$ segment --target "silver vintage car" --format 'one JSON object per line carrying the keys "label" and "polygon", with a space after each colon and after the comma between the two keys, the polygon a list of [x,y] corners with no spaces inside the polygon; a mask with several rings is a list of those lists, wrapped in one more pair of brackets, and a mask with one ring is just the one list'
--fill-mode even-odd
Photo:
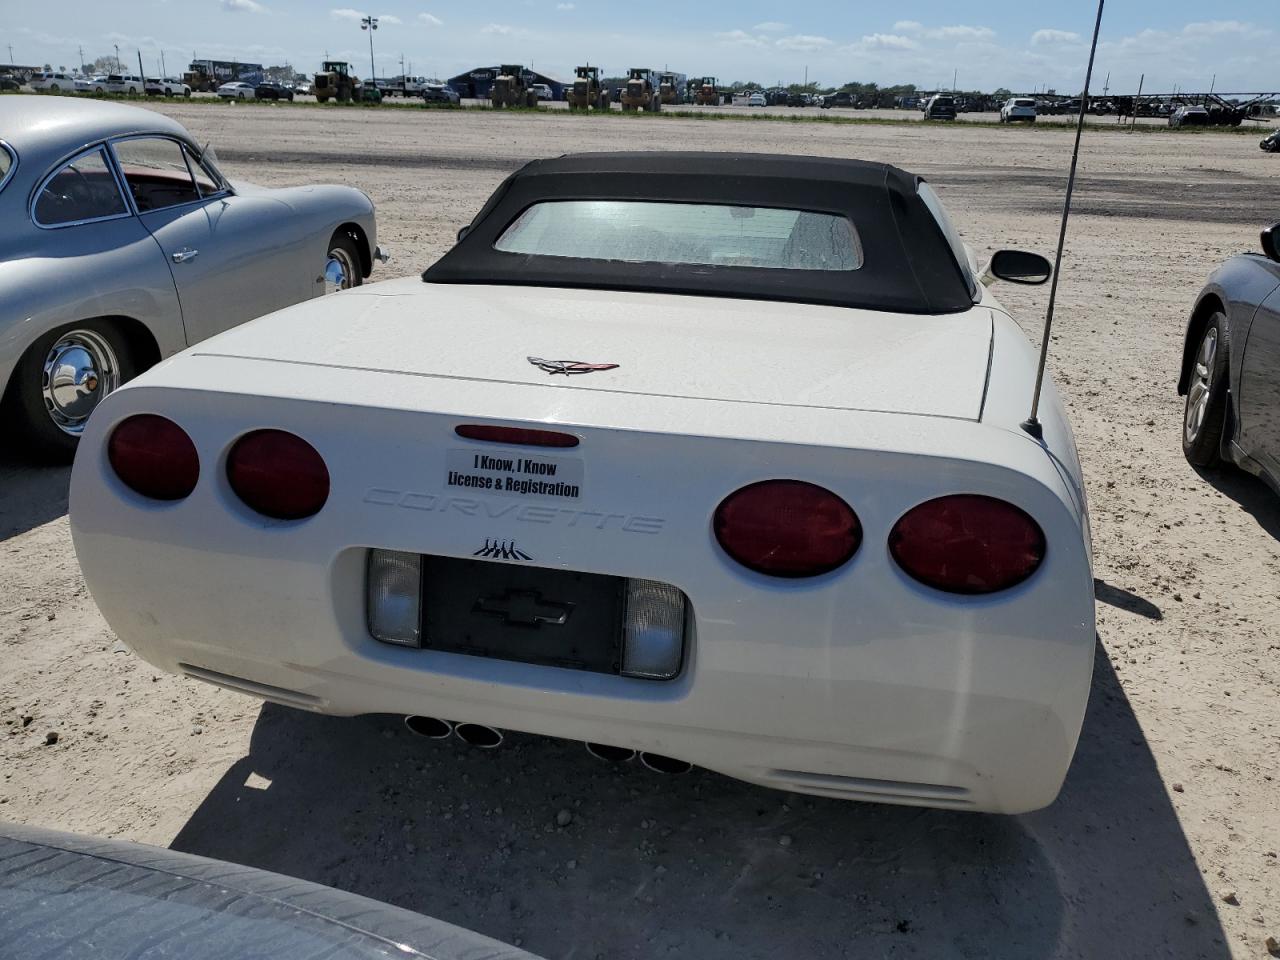
{"label": "silver vintage car", "polygon": [[340,185],[267,189],[226,179],[218,169],[212,151],[199,145],[178,122],[144,108],[65,98],[5,97],[0,103],[0,431],[46,458],[69,459],[88,416],[106,394],[142,370],[189,345],[261,315],[315,296],[360,284],[384,254],[377,245],[373,204],[361,191]]}

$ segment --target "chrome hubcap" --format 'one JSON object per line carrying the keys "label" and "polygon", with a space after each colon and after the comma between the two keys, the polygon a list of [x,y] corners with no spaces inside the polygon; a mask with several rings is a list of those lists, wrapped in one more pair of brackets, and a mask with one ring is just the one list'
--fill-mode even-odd
{"label": "chrome hubcap", "polygon": [[46,412],[62,432],[75,436],[80,435],[89,416],[103,398],[119,386],[120,378],[118,360],[110,344],[98,333],[87,330],[74,330],[61,337],[49,351],[43,368],[42,391]]}
{"label": "chrome hubcap", "polygon": [[331,293],[350,288],[354,274],[354,267],[347,252],[340,248],[334,248],[329,252],[324,271],[325,294]]}
{"label": "chrome hubcap", "polygon": [[1207,415],[1213,381],[1218,339],[1218,330],[1212,326],[1206,333],[1198,352],[1194,365],[1187,399],[1184,426],[1185,438],[1188,443],[1193,443],[1201,431]]}

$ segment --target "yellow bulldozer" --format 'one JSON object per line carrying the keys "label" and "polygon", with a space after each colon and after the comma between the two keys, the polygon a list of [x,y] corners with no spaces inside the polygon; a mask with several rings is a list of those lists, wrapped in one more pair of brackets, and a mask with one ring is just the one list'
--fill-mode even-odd
{"label": "yellow bulldozer", "polygon": [[527,82],[523,65],[502,65],[492,83],[489,96],[491,104],[494,108],[513,107],[537,107],[537,95]]}
{"label": "yellow bulldozer", "polygon": [[609,91],[601,86],[598,67],[588,65],[575,67],[575,79],[571,89],[565,94],[570,110],[586,110],[590,108],[608,111],[610,104]]}
{"label": "yellow bulldozer", "polygon": [[672,73],[662,73],[659,80],[659,98],[662,105],[675,105],[682,102],[681,92],[677,83],[676,76]]}
{"label": "yellow bulldozer", "polygon": [[335,61],[325,61],[322,65],[322,70],[314,75],[313,82],[314,95],[319,103],[326,103],[330,98],[342,102],[348,102],[359,95],[360,81],[352,71],[351,63]]}
{"label": "yellow bulldozer", "polygon": [[623,111],[628,112],[643,110],[658,112],[661,106],[661,101],[653,83],[652,71],[646,68],[630,68],[627,82],[622,92],[621,103]]}
{"label": "yellow bulldozer", "polygon": [[714,77],[703,77],[694,90],[694,102],[701,106],[718,106],[721,102],[721,96],[718,86],[718,80]]}

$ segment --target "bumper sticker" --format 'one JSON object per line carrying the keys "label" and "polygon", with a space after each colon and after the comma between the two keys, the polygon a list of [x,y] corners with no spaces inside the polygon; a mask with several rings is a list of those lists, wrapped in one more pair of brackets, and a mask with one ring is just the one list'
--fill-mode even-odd
{"label": "bumper sticker", "polygon": [[579,500],[582,494],[584,463],[581,459],[548,457],[510,451],[480,452],[474,450],[452,449],[447,454],[446,487],[483,493],[493,493],[524,498],[543,498],[553,500]]}

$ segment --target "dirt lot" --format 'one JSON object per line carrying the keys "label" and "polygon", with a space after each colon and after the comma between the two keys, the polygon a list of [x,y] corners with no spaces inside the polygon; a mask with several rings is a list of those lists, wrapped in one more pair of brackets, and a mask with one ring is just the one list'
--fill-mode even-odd
{"label": "dirt lot", "polygon": [[[1100,127],[1087,135],[1050,364],[1074,419],[1092,501],[1100,640],[1093,693],[1077,756],[1060,800],[1037,814],[1007,818],[815,800],[754,788],[703,772],[675,778],[601,765],[577,745],[518,735],[494,753],[409,737],[394,717],[337,720],[301,714],[158,673],[134,658],[106,628],[80,580],[64,514],[67,472],[0,459],[0,772],[0,818],[155,843],[272,869],[408,906],[555,957],[1263,957],[1265,936],[1280,936],[1280,504],[1255,481],[1238,475],[1197,475],[1178,450],[1181,404],[1173,389],[1186,309],[1212,266],[1232,253],[1255,246],[1262,221],[1274,219],[1278,162],[1238,135],[1123,134]],[[414,274],[440,254],[502,176],[526,159],[573,150],[669,147],[815,153],[891,161],[930,177],[981,254],[1006,245],[1052,252],[1070,142],[1068,130],[631,120],[544,115],[217,107],[189,104],[163,106],[216,148],[229,175],[272,185],[327,180],[359,185],[378,203],[381,239],[396,256],[378,277]],[[1000,296],[1036,328],[1047,290],[1004,287]]]}

